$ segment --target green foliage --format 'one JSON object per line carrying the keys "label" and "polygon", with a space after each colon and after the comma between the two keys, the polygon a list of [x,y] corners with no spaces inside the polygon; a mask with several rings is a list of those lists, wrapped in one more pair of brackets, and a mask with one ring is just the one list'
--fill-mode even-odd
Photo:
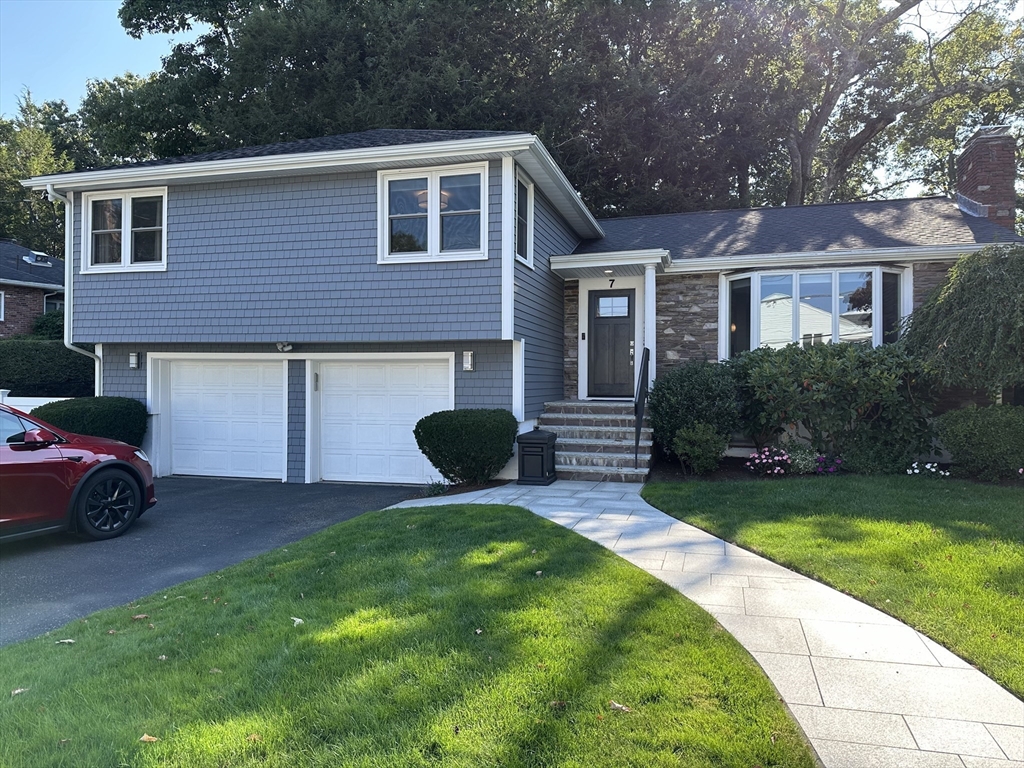
{"label": "green foliage", "polygon": [[105,397],[86,397],[49,403],[33,410],[33,415],[59,428],[75,433],[118,440],[133,446],[140,446],[147,430],[148,418],[145,405],[133,398]]}
{"label": "green foliage", "polygon": [[436,412],[420,419],[414,429],[414,436],[421,451],[447,480],[454,484],[481,484],[493,479],[512,457],[514,442],[518,432],[518,422],[512,413],[503,409],[460,409]]}
{"label": "green foliage", "polygon": [[11,390],[12,395],[23,397],[90,397],[94,391],[94,363],[92,359],[67,349],[61,342],[29,339],[10,339],[0,341],[0,387]]}
{"label": "green foliage", "polygon": [[728,445],[728,436],[718,432],[713,425],[703,422],[698,422],[688,426],[684,426],[678,429],[672,443],[672,450],[679,459],[683,470],[698,475],[707,474],[716,470]]}
{"label": "green foliage", "polygon": [[952,456],[953,462],[951,469],[954,475],[992,481],[1015,479],[1024,464],[1024,406],[999,405],[981,408],[972,406],[948,412],[937,418],[937,429],[941,443]]}
{"label": "green foliage", "polygon": [[64,335],[64,312],[59,310],[45,313],[36,318],[33,324],[32,336],[37,339],[45,340],[58,341],[62,340]]}
{"label": "green foliage", "polygon": [[[874,445],[896,464],[891,471],[904,470],[908,462],[902,457],[911,457],[928,448],[931,436],[928,421],[931,400],[919,364],[897,345],[885,345],[873,349],[859,344],[814,345],[805,349],[793,344],[780,349],[763,348],[742,355],[749,358],[733,368],[746,377],[739,387],[745,401],[741,409],[746,421],[744,427],[753,435],[775,434],[792,424],[799,424],[808,432],[811,446],[818,453],[847,456],[847,452],[866,453]],[[898,461],[891,457],[896,453],[900,456]]]}
{"label": "green foliage", "polygon": [[790,460],[790,473],[797,475],[808,475],[817,473],[820,465],[818,452],[814,450],[809,446],[797,441],[789,441],[784,446]]}
{"label": "green foliage", "polygon": [[945,284],[935,292],[912,314],[904,341],[909,351],[922,359],[926,368],[941,383],[948,386],[961,386],[992,391],[1024,382],[1024,245],[990,246],[961,258],[950,271]]}
{"label": "green foliage", "polygon": [[650,394],[648,407],[654,440],[670,452],[676,436],[681,428],[694,426],[702,422],[711,426],[716,434],[729,436],[739,424],[739,415],[736,386],[731,372],[727,366],[706,361],[690,361],[659,375]]}

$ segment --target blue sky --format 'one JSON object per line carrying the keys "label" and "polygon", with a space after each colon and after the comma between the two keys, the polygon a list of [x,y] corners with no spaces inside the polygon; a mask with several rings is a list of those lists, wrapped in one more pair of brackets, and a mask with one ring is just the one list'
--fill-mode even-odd
{"label": "blue sky", "polygon": [[0,113],[8,119],[16,114],[18,98],[26,86],[31,91],[34,102],[63,98],[74,111],[86,91],[86,82],[91,79],[108,79],[129,71],[139,74],[147,74],[160,68],[162,56],[169,52],[174,42],[192,39],[194,35],[147,35],[141,40],[132,39],[120,25],[117,15],[121,0],[0,0]]}

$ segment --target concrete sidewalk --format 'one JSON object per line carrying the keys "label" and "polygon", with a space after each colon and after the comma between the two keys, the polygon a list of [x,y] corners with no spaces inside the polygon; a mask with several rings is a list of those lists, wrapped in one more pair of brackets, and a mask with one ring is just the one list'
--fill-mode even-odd
{"label": "concrete sidewalk", "polygon": [[558,481],[547,488],[511,485],[461,495],[405,501],[398,507],[469,503],[511,504],[524,507],[606,547],[675,588],[711,613],[759,662],[806,733],[826,768],[1007,768],[1024,765],[1024,703],[952,653],[897,620],[850,597],[677,520],[648,505],[640,496],[640,484]]}

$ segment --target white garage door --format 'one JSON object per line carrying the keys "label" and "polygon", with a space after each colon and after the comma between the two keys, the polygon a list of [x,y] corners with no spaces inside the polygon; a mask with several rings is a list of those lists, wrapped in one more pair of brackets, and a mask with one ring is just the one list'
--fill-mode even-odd
{"label": "white garage door", "polygon": [[171,450],[171,470],[173,474],[282,479],[284,458],[284,379],[282,363],[172,361],[170,372]]}
{"label": "white garage door", "polygon": [[321,393],[321,476],[326,480],[360,482],[423,483],[442,478],[418,449],[413,434],[415,423],[426,414],[451,408],[449,361],[435,361],[323,363],[320,367]]}

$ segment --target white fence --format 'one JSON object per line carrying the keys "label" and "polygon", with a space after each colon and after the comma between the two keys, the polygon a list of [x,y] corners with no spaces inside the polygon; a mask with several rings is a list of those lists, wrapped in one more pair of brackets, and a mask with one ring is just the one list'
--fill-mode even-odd
{"label": "white fence", "polygon": [[23,412],[31,412],[33,409],[49,403],[68,399],[72,398],[20,397],[10,397],[10,390],[4,389],[0,389],[0,403],[6,404]]}

